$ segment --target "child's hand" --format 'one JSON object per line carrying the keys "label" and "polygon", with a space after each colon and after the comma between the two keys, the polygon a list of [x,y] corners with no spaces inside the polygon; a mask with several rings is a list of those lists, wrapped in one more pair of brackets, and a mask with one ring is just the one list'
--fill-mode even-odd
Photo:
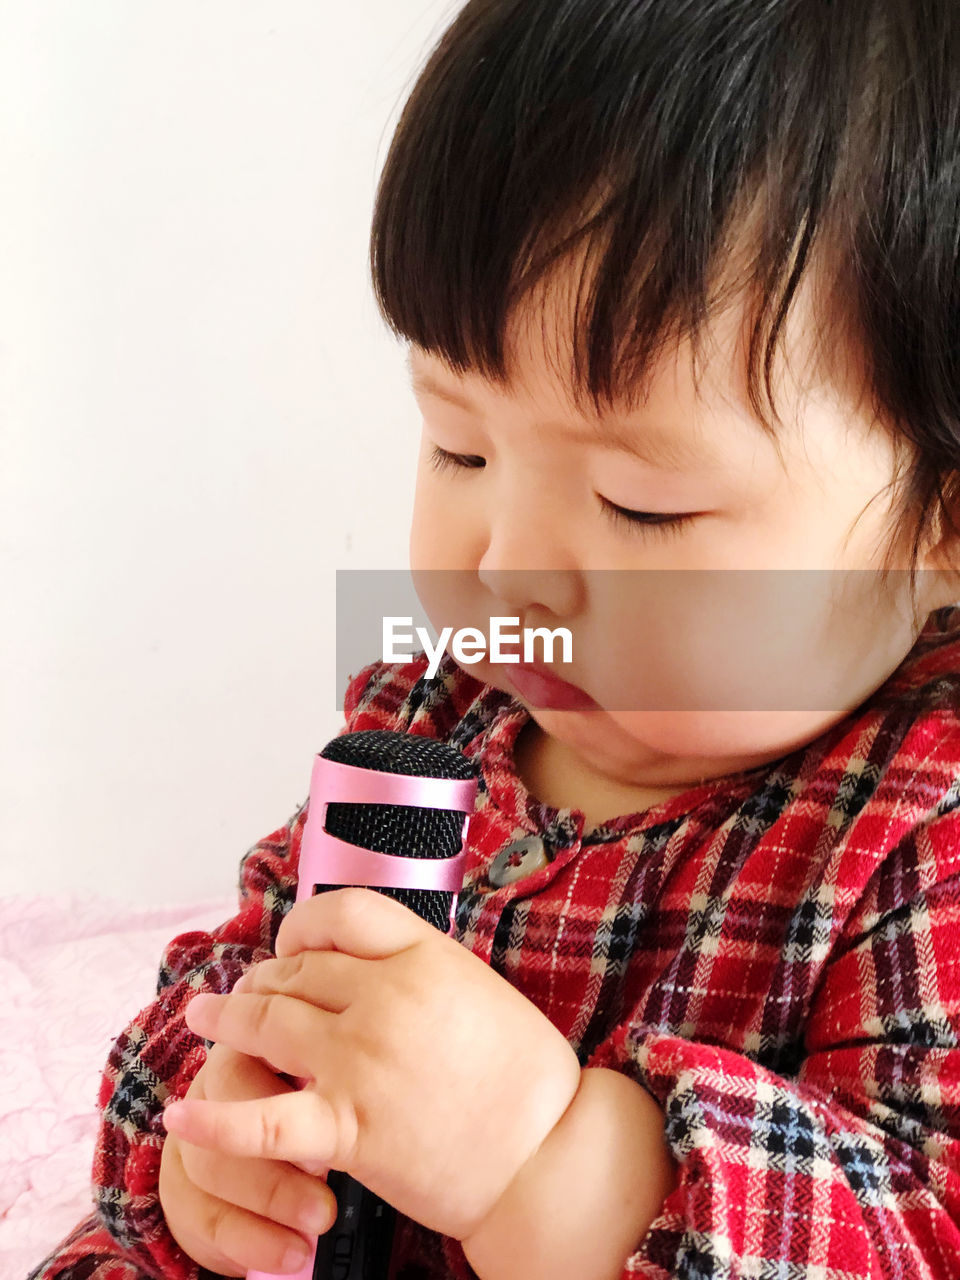
{"label": "child's hand", "polygon": [[278,931],[277,958],[252,967],[229,996],[197,996],[186,1009],[188,1024],[200,1034],[262,1059],[278,1070],[310,1081],[303,1090],[246,1102],[189,1102],[169,1108],[164,1117],[172,1131],[195,1144],[240,1157],[315,1162],[319,1168],[344,1170],[401,1212],[429,1228],[461,1240],[472,1234],[572,1102],[582,1077],[578,1060],[566,1038],[532,1003],[477,956],[392,899],[364,888],[325,892],[294,906]]}
{"label": "child's hand", "polygon": [[[195,1146],[170,1133],[163,1144],[159,1182],[160,1202],[171,1232],[184,1251],[204,1268],[224,1276],[243,1276],[249,1268],[274,1273],[291,1272],[303,1264],[316,1236],[330,1228],[336,1213],[335,1197],[325,1182],[281,1161],[258,1158],[245,1159]],[[189,1099],[231,1101],[282,1095],[292,1090],[262,1063],[221,1044],[215,1044],[186,1095]],[[293,1248],[299,1248],[297,1259],[286,1257]]]}

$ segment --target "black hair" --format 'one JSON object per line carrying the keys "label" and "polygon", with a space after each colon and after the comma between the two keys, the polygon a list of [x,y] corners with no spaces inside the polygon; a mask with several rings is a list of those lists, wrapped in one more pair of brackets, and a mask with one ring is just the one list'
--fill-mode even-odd
{"label": "black hair", "polygon": [[631,399],[666,333],[689,334],[694,351],[744,227],[751,229],[743,276],[730,287],[748,286],[755,301],[748,362],[750,401],[764,429],[775,438],[761,390],[776,420],[770,373],[785,319],[806,271],[821,281],[818,355],[831,362],[853,340],[876,421],[889,427],[897,447],[899,486],[904,456],[909,459],[891,546],[900,544],[912,518],[911,586],[920,549],[930,535],[959,534],[952,515],[960,505],[960,8],[957,0],[469,0],[435,46],[402,112],[379,182],[371,234],[371,266],[377,305],[394,332],[460,370],[506,381],[505,330],[514,304],[577,250],[583,255],[574,319],[574,387],[597,405]]}

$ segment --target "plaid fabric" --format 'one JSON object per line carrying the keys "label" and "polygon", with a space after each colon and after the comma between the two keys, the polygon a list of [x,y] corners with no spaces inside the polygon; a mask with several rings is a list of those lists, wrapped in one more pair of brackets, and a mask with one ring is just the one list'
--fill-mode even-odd
{"label": "plaid fabric", "polygon": [[[932,612],[911,654],[881,688],[821,737],[779,761],[700,786],[655,807],[586,831],[581,811],[548,807],[531,796],[513,769],[512,746],[528,715],[520,703],[466,675],[446,657],[433,681],[424,679],[426,661],[365,667],[348,685],[344,729],[389,728],[449,741],[481,762],[482,774],[456,922],[458,938],[531,999],[569,1039],[582,1063],[622,1070],[650,1091],[663,1108],[666,1135],[683,1175],[624,1267],[623,1277],[946,1280],[960,1269],[960,605]],[[156,1196],[164,1100],[184,1093],[204,1058],[204,1045],[184,1027],[183,1006],[196,991],[228,991],[244,968],[270,954],[279,923],[292,902],[306,808],[303,804],[286,824],[251,848],[242,861],[239,913],[219,929],[175,938],[164,953],[156,1000],[120,1035],[105,1068],[93,1181],[99,1213],[32,1274],[32,1280],[132,1280],[143,1275],[194,1280],[199,1272],[169,1237]],[[402,1217],[396,1238],[401,1280],[470,1280],[460,1246]],[[505,843],[529,831],[543,835],[553,861],[527,879],[496,890],[487,882],[488,865]]]}

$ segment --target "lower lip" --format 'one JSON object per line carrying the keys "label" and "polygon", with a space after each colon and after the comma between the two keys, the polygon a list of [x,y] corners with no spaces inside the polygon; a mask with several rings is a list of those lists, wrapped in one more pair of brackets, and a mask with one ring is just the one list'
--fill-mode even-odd
{"label": "lower lip", "polygon": [[537,707],[548,709],[579,710],[597,709],[598,705],[591,697],[578,687],[549,675],[545,675],[529,667],[517,666],[504,666],[504,672],[508,679],[525,699]]}

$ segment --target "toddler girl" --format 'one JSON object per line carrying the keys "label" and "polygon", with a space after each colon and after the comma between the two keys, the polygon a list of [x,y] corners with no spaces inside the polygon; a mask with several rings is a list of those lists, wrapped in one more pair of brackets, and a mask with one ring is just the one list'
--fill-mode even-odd
{"label": "toddler girl", "polygon": [[429,593],[433,570],[453,571],[464,609],[576,633],[572,662],[492,663],[371,661],[348,682],[343,732],[383,728],[447,741],[477,763],[480,781],[454,935],[444,937],[385,894],[347,888],[292,906],[307,804],[244,856],[239,913],[217,930],[175,938],[163,957],[156,1000],[118,1037],[105,1070],[93,1181],[98,1211],[33,1272],[33,1280],[117,1280],[294,1270],[336,1212],[319,1168],[343,1168],[396,1206],[398,1280],[616,1280],[617,1276],[944,1279],[960,1275],[960,546],[960,17],[950,0],[470,0],[437,45],[405,109],[381,178],[372,231],[373,284],[385,319],[406,342],[424,424],[409,559]]}

